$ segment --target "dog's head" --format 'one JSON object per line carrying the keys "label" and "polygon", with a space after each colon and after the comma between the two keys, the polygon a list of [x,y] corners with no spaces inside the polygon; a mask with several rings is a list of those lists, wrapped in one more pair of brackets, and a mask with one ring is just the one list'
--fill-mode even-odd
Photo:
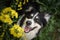
{"label": "dog's head", "polygon": [[[26,4],[26,6],[24,6],[24,13],[25,13],[25,16],[22,18],[22,20],[20,24],[22,24],[22,26],[24,28],[24,30],[27,33],[33,31],[33,30],[38,30],[41,29],[42,27],[45,26],[49,19],[50,18],[50,15],[46,13],[40,13],[39,8],[40,7],[39,4],[36,3],[28,3],[28,4]],[[23,24],[22,23],[23,23]]]}

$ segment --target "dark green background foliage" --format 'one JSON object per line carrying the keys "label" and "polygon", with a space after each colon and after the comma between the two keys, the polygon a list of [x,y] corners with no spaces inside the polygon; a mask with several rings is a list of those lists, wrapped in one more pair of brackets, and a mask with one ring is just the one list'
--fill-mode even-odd
{"label": "dark green background foliage", "polygon": [[[46,28],[45,26],[41,31],[39,36],[38,34],[38,37],[35,39],[38,40],[60,40],[60,0],[31,0],[33,1],[30,0],[30,2],[36,2],[40,4],[40,12],[46,12],[51,14],[51,17],[47,25],[46,24]],[[11,6],[13,0],[0,0],[0,11],[4,8],[10,6]],[[7,5],[7,3],[8,3],[8,4]]]}

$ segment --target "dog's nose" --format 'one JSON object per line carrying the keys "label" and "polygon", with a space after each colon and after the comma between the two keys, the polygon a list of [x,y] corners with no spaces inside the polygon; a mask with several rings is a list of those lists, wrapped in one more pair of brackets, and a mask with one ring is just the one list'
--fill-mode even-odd
{"label": "dog's nose", "polygon": [[31,21],[27,21],[26,23],[27,25],[31,25],[32,22]]}

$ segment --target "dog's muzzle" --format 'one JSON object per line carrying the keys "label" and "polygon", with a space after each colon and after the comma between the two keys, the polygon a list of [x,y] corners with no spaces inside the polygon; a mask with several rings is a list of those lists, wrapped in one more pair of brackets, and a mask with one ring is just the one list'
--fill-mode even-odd
{"label": "dog's muzzle", "polygon": [[24,32],[27,33],[35,29],[36,28],[38,27],[36,26],[33,28],[26,26],[25,25]]}

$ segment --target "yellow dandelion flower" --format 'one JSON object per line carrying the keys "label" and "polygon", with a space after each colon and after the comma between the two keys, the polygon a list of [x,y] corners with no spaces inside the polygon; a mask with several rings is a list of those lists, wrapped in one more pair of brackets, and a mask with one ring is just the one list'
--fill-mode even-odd
{"label": "yellow dandelion flower", "polygon": [[7,14],[8,12],[12,10],[11,7],[6,7],[8,8],[4,8],[1,13],[3,14]]}
{"label": "yellow dandelion flower", "polygon": [[10,34],[14,36],[15,37],[19,38],[23,36],[24,31],[19,25],[15,24],[14,25],[13,27],[8,30],[10,30]]}
{"label": "yellow dandelion flower", "polygon": [[22,7],[22,2],[19,2],[18,7]]}
{"label": "yellow dandelion flower", "polygon": [[18,7],[20,7],[16,10],[22,10],[22,2],[19,2]]}
{"label": "yellow dandelion flower", "polygon": [[11,10],[11,15],[13,19],[15,17],[18,18],[18,14],[15,10]]}
{"label": "yellow dandelion flower", "polygon": [[2,16],[0,16],[0,21],[2,18]]}
{"label": "yellow dandelion flower", "polygon": [[18,2],[19,2],[19,0],[15,0]]}
{"label": "yellow dandelion flower", "polygon": [[13,22],[10,17],[9,15],[1,15],[0,18],[1,21],[5,23],[12,24]]}
{"label": "yellow dandelion flower", "polygon": [[28,0],[27,1],[28,3]]}
{"label": "yellow dandelion flower", "polygon": [[26,2],[26,0],[24,0],[23,4],[27,3]]}
{"label": "yellow dandelion flower", "polygon": [[26,4],[28,1],[29,0],[24,0],[23,4]]}
{"label": "yellow dandelion flower", "polygon": [[13,19],[15,15],[16,18],[18,18],[18,13],[10,7],[6,7],[8,8],[4,8],[1,13],[1,15],[4,15],[9,14]]}
{"label": "yellow dandelion flower", "polygon": [[16,10],[22,10],[22,7],[21,7]]}

